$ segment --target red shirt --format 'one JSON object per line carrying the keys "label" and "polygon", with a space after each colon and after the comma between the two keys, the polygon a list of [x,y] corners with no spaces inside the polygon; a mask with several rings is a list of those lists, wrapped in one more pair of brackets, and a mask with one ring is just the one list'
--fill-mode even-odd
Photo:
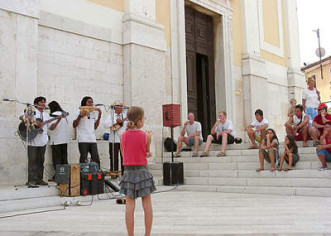
{"label": "red shirt", "polygon": [[[326,145],[327,145],[331,144],[331,140],[330,140],[326,137],[325,136]],[[331,153],[331,148],[327,148],[329,149],[325,149],[330,153]]]}
{"label": "red shirt", "polygon": [[121,142],[123,153],[123,165],[126,166],[136,166],[147,165],[146,153],[147,137],[146,133],[144,131],[138,130],[133,130],[129,129],[129,130],[124,131],[121,136]]}
{"label": "red shirt", "polygon": [[[320,125],[324,125],[323,120],[322,122],[322,117],[321,115],[317,115],[317,117],[316,115],[313,121],[314,122]],[[331,121],[331,115],[327,113],[325,116],[326,120],[327,120]],[[324,131],[324,128],[318,128],[318,129],[321,133],[321,135]]]}

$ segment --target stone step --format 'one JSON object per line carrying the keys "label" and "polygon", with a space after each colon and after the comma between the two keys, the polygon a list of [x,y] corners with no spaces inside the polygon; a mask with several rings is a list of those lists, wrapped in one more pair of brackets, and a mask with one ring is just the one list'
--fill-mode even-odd
{"label": "stone step", "polygon": [[[257,149],[245,149],[241,150],[227,150],[226,153],[227,156],[241,156],[258,155],[259,150]],[[298,151],[299,155],[302,154],[312,154],[316,155],[316,148],[314,147],[307,147],[305,148],[299,148]],[[182,151],[181,154],[182,157],[191,157],[193,153],[193,151]],[[210,156],[216,156],[217,154],[220,150],[220,148],[216,149],[218,150],[211,150],[209,153]],[[167,158],[167,157],[171,158],[171,152],[164,152],[163,154],[163,158]],[[197,152],[200,154],[201,154],[203,150]],[[283,152],[283,149],[280,149],[280,152]]]}
{"label": "stone step", "polygon": [[278,177],[270,178],[239,178],[211,177],[207,177],[203,178],[199,177],[184,177],[184,185],[202,185],[225,186],[254,186],[277,187],[302,187],[325,188],[331,188],[331,179],[329,178],[276,178]]}
{"label": "stone step", "polygon": [[52,186],[39,186],[39,188],[29,188],[26,186],[0,186],[0,202],[8,200],[29,199],[45,197],[57,196],[59,191],[54,185]]}
{"label": "stone step", "polygon": [[[231,144],[227,145],[227,150],[239,150],[248,149],[251,145],[251,143],[243,143],[239,144]],[[212,151],[220,150],[220,145],[218,144],[211,144],[210,149]],[[198,149],[199,151],[203,151],[205,147],[206,143],[205,142],[201,144]],[[302,141],[298,141],[296,142],[298,147],[303,147],[303,143]],[[314,141],[310,140],[308,142],[308,147],[313,147],[313,142]],[[280,142],[279,145],[280,148],[283,148],[284,146],[284,142]],[[186,149],[190,149],[193,147],[188,147],[184,144],[183,143],[183,148]]]}
{"label": "stone step", "polygon": [[[287,171],[277,171],[271,172],[267,170],[265,171],[257,172],[254,170],[228,170],[224,171],[212,170],[184,170],[184,177],[197,177],[204,178],[208,177],[229,178],[330,178],[331,183],[331,171],[306,170],[294,170],[286,172]],[[157,171],[152,170],[150,171],[154,177],[162,177],[162,171]],[[318,179],[315,180],[318,181]]]}
{"label": "stone step", "polygon": [[217,192],[230,193],[253,194],[279,195],[296,196],[304,196],[327,197],[331,197],[331,193],[330,188],[326,188],[294,187],[276,187],[254,186],[228,186],[206,185],[181,185],[176,188],[177,191],[191,191],[206,192],[206,198],[208,198],[208,192]]}
{"label": "stone step", "polygon": [[[228,156],[218,157],[214,156],[204,157],[203,158],[199,157],[186,157],[174,158],[174,162],[193,163],[199,164],[208,163],[258,163],[259,161],[259,156],[257,155],[250,155],[242,156],[238,155],[240,156]],[[312,162],[319,162],[317,155],[313,154],[300,154],[300,161],[298,162],[303,162],[307,161]],[[154,160],[154,164],[160,164],[166,162],[172,162],[171,158],[158,158]]]}

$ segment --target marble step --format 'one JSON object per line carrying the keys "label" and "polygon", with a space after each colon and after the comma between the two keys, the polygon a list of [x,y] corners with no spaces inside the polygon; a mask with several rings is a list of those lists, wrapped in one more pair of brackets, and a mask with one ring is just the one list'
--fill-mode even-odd
{"label": "marble step", "polygon": [[[226,150],[226,155],[229,156],[241,156],[258,155],[259,150],[257,149],[245,149],[241,150]],[[298,151],[299,154],[315,154],[316,156],[316,148],[314,147],[309,147],[305,148],[299,148]],[[181,153],[181,157],[191,157],[193,153],[193,151],[182,151]],[[216,149],[218,150],[212,150],[209,152],[209,156],[216,156],[218,152],[219,154],[220,148]],[[171,152],[164,152],[163,154],[163,158],[171,158]],[[200,154],[201,154],[203,150],[197,152]],[[284,151],[282,150],[284,149],[280,149],[280,152]]]}
{"label": "marble step", "polygon": [[270,178],[239,178],[211,177],[207,177],[203,178],[199,177],[188,177],[184,176],[184,185],[204,185],[227,186],[256,186],[279,187],[304,187],[327,188],[331,188],[331,179],[329,178],[276,178],[278,177]]}
{"label": "marble step", "polygon": [[218,192],[229,193],[252,194],[258,194],[275,195],[298,196],[303,196],[326,197],[331,197],[331,192],[330,188],[325,188],[303,187],[277,187],[255,186],[229,186],[207,185],[181,185],[176,188],[177,191],[190,191],[205,192],[207,199],[208,197],[208,192]]}
{"label": "marble step", "polygon": [[[331,183],[331,168],[330,171],[306,170],[294,170],[286,172],[287,171],[278,171],[270,172],[269,170],[258,172],[254,170],[227,170],[223,171],[213,170],[184,170],[184,177],[195,177],[206,178],[210,177],[227,178],[330,178]],[[149,170],[154,177],[162,177],[162,171]]]}

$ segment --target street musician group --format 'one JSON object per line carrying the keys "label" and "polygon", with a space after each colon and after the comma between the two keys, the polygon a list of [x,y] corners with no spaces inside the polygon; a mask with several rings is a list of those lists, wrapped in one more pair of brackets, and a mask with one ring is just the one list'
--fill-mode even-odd
{"label": "street musician group", "polygon": [[[57,164],[68,164],[68,159],[69,125],[66,117],[69,114],[63,110],[58,102],[52,101],[47,105],[50,110],[50,114],[45,113],[46,103],[46,97],[36,97],[33,106],[28,106],[19,118],[22,121],[19,127],[19,133],[22,139],[27,142],[28,150],[28,180],[27,185],[31,187],[48,184],[43,179],[46,145],[50,142],[52,153],[53,166],[55,170]],[[79,162],[84,163],[89,162],[88,157],[90,153],[90,161],[97,163],[100,168],[100,161],[96,138],[95,131],[99,126],[102,113],[101,109],[95,106],[92,97],[86,96],[81,101],[81,105],[74,115],[73,126],[76,131],[76,137],[80,155]],[[124,105],[119,101],[115,101],[111,106],[111,111],[104,123],[104,127],[109,130],[109,145],[110,171],[119,171],[119,154],[121,157],[121,171],[123,171],[123,158],[120,149],[120,135],[125,129],[126,116],[123,112]]]}

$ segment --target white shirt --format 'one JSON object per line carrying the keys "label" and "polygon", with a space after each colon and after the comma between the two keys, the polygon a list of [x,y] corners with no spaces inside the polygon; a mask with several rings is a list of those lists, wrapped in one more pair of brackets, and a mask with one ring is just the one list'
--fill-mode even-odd
{"label": "white shirt", "polygon": [[[82,118],[81,119],[77,127],[76,126],[77,135],[77,139],[78,143],[96,143],[96,138],[94,130],[94,125],[97,120],[98,116],[98,112],[97,111],[93,111],[89,113],[89,114]],[[78,117],[80,113],[80,110],[78,110],[75,115],[75,117]]]}
{"label": "white shirt", "polygon": [[[36,137],[31,141],[28,142],[28,146],[32,146],[39,147],[45,146],[48,142],[47,126],[48,128],[50,124],[48,123],[41,127],[42,131],[43,131],[42,133],[38,133]],[[43,120],[43,122],[44,122],[50,119],[50,117],[47,113],[43,112],[42,113],[37,109],[36,108],[36,113],[35,117],[36,119],[39,118]]]}
{"label": "white shirt", "polygon": [[316,91],[316,89],[312,90],[306,89],[304,89],[302,93],[302,99],[305,99],[306,101],[305,106],[309,108],[317,108],[319,106],[318,95]]}
{"label": "white shirt", "polygon": [[230,120],[226,120],[224,123],[224,125],[221,121],[220,124],[216,127],[215,131],[216,133],[228,130],[231,130],[230,135],[232,135],[234,138],[234,132],[232,122]]}
{"label": "white shirt", "polygon": [[196,121],[193,121],[195,122],[191,125],[189,122],[188,125],[186,127],[186,132],[188,136],[189,136],[199,131],[200,131],[200,140],[203,140],[202,133],[202,128],[200,122]]}
{"label": "white shirt", "polygon": [[[69,141],[68,122],[66,118],[62,118],[55,128],[56,129],[50,130],[49,128],[50,144],[50,145],[54,145],[65,144],[69,142]],[[51,122],[49,127],[53,124],[57,122],[57,120],[53,120],[55,121]]]}
{"label": "white shirt", "polygon": [[303,111],[302,116],[302,118],[298,118],[295,114],[293,117],[293,125],[296,126],[302,122],[303,122],[306,115]]}
{"label": "white shirt", "polygon": [[[110,132],[109,135],[109,142],[112,143],[112,142],[116,143],[120,143],[120,135],[125,131],[126,127],[126,120],[123,124],[123,126],[116,131],[109,130],[112,125],[117,123],[116,121],[117,119],[121,119],[121,120],[126,118],[126,115],[123,113],[119,114],[115,113],[112,114],[110,114],[104,122],[104,127]],[[114,137],[115,135],[115,139],[114,141]],[[113,120],[112,118],[113,116]]]}
{"label": "white shirt", "polygon": [[[264,119],[260,122],[256,120],[254,120],[251,124],[253,127],[258,128],[259,128],[264,125],[267,125],[268,128],[268,120]],[[255,132],[258,134],[260,134],[260,131]]]}

